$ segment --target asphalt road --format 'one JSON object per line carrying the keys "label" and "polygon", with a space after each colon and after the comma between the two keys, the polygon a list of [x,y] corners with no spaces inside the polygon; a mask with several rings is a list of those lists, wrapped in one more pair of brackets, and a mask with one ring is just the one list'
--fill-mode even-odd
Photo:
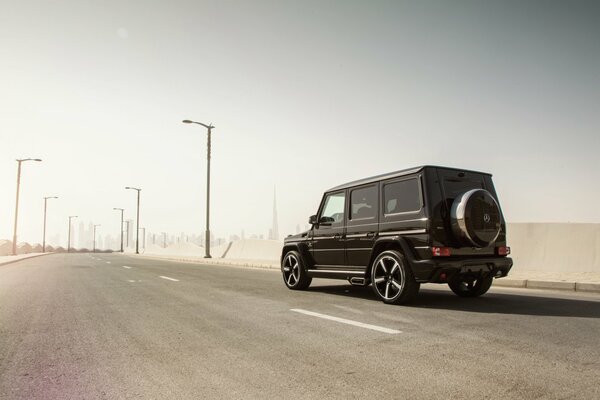
{"label": "asphalt road", "polygon": [[[600,296],[499,288],[476,300],[455,297],[447,288],[433,285],[422,288],[418,301],[409,306],[389,306],[377,301],[369,288],[355,288],[337,281],[315,280],[310,290],[298,293],[285,288],[279,272],[223,266],[205,266],[106,254],[57,254],[0,266],[0,399],[109,399],[294,398],[467,399],[600,398]],[[326,317],[350,320],[343,323]]]}

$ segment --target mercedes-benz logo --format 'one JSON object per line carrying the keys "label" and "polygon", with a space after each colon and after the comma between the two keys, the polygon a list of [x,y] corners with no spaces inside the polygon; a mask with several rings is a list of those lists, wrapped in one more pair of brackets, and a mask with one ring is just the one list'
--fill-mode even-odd
{"label": "mercedes-benz logo", "polygon": [[489,214],[485,213],[483,218],[484,222],[489,223],[491,220],[491,218]]}

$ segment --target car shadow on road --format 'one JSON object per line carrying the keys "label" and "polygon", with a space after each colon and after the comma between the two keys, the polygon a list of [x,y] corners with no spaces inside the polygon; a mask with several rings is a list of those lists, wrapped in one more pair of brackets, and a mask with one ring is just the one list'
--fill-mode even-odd
{"label": "car shadow on road", "polygon": [[[567,299],[555,297],[541,293],[535,295],[492,292],[478,298],[461,298],[455,295],[450,291],[422,288],[415,300],[400,307],[448,310],[491,314],[495,313],[500,314],[591,318],[600,318],[600,302],[589,300]],[[312,286],[309,291],[318,292],[347,297],[359,298],[372,301],[380,301],[375,295],[370,287],[357,287],[348,285]]]}

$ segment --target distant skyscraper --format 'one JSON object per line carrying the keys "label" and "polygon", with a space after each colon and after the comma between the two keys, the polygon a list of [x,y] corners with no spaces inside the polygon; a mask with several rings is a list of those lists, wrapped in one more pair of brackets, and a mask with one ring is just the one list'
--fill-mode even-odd
{"label": "distant skyscraper", "polygon": [[89,221],[88,228],[84,234],[84,239],[85,241],[83,245],[80,244],[80,247],[91,249],[93,248],[93,239],[94,223]]}
{"label": "distant skyscraper", "polygon": [[[75,238],[74,231],[72,233],[73,240],[72,245],[75,247],[81,248],[85,247],[85,225],[82,219],[79,223],[78,235],[78,239],[76,243],[75,242]],[[74,225],[73,228],[74,229]]]}
{"label": "distant skyscraper", "polygon": [[273,210],[273,223],[270,234],[271,237],[268,239],[275,240],[279,240],[278,221],[277,211],[276,196],[276,188],[274,188]]}
{"label": "distant skyscraper", "polygon": [[129,247],[135,247],[134,235],[135,225],[134,221],[132,220],[126,220],[130,222],[125,226],[126,230],[128,227],[128,229],[126,233],[127,237],[126,241],[129,245]]}

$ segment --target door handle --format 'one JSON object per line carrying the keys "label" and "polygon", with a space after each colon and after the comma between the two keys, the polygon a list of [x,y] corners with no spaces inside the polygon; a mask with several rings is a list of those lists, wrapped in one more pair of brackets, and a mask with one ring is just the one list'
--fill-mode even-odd
{"label": "door handle", "polygon": [[375,236],[375,233],[374,232],[370,232],[366,234],[367,239],[368,238],[371,238]]}
{"label": "door handle", "polygon": [[334,237],[335,240],[339,240],[342,239],[342,235],[340,234],[335,234]]}

